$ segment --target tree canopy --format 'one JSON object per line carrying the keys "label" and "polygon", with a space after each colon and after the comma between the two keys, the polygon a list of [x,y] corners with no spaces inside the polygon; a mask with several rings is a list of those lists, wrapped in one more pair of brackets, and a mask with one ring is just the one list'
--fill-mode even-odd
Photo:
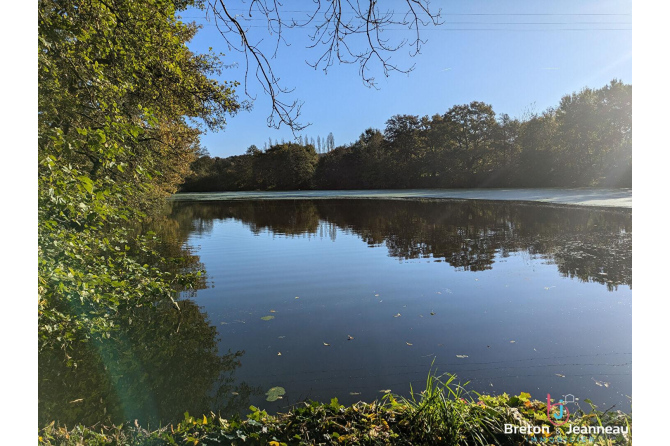
{"label": "tree canopy", "polygon": [[[295,182],[294,173],[276,159],[275,148],[262,152],[223,159],[207,157],[195,161],[193,172],[182,187],[182,191],[202,191],[304,188],[308,185],[317,189],[430,188],[445,187],[585,187],[589,186],[630,187],[632,159],[632,87],[615,80],[600,89],[587,88],[563,97],[558,106],[522,120],[495,113],[491,105],[476,101],[453,106],[444,113],[432,116],[396,115],[388,119],[384,131],[369,128],[353,143],[339,147],[320,155],[311,181]],[[264,163],[263,171],[243,167]],[[223,170],[213,168],[222,164],[230,167]],[[303,174],[310,169],[306,165]]]}
{"label": "tree canopy", "polygon": [[75,345],[113,343],[120,328],[145,309],[166,302],[178,309],[177,292],[202,286],[201,265],[181,247],[182,239],[172,249],[151,230],[140,231],[158,199],[174,192],[196,157],[198,137],[203,128],[220,129],[225,125],[226,117],[244,107],[235,94],[236,82],[219,83],[210,77],[221,70],[221,61],[213,54],[195,55],[185,46],[197,30],[194,26],[182,23],[175,15],[194,3],[180,0],[86,0],[80,1],[40,0],[38,63],[39,76],[38,131],[39,212],[38,237],[39,344],[43,356],[54,351],[65,364],[74,367],[83,359]]}

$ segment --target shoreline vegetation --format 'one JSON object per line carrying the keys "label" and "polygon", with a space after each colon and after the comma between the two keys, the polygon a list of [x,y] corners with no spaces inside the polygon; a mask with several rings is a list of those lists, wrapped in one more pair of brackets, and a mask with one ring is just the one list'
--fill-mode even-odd
{"label": "shoreline vegetation", "polygon": [[[369,403],[361,402],[348,406],[341,405],[335,397],[330,403],[308,402],[296,404],[289,412],[272,415],[252,405],[245,420],[238,417],[226,419],[212,413],[196,416],[186,413],[181,423],[155,428],[144,427],[130,422],[120,425],[75,426],[70,428],[52,423],[40,430],[38,444],[53,446],[98,445],[210,445],[218,444],[239,445],[243,444],[280,446],[289,445],[519,445],[529,444],[632,445],[632,415],[614,409],[598,410],[588,399],[582,402],[587,410],[574,403],[578,408],[561,427],[556,427],[549,420],[546,401],[532,400],[530,394],[491,396],[468,391],[454,383],[455,375],[437,376],[431,372],[428,377],[425,390],[411,393],[407,398],[387,393],[379,400]],[[556,401],[552,399],[553,409],[550,415],[558,417]]]}

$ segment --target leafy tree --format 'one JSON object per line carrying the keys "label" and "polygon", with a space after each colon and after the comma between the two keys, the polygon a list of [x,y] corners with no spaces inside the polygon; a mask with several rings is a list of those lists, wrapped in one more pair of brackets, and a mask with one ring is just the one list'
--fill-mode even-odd
{"label": "leafy tree", "polygon": [[219,83],[209,77],[219,72],[221,64],[215,55],[195,55],[186,46],[197,29],[178,20],[174,14],[195,3],[188,1],[154,0],[139,2],[128,0],[90,1],[39,0],[38,61],[39,91],[38,109],[39,209],[38,238],[38,322],[40,351],[57,351],[68,366],[75,366],[81,359],[73,347],[83,342],[99,342],[118,333],[118,317],[128,309],[154,305],[164,301],[178,308],[175,298],[178,291],[198,286],[201,274],[197,267],[174,270],[180,259],[168,259],[160,252],[160,240],[151,232],[139,236],[131,223],[141,221],[150,202],[173,192],[186,174],[198,151],[198,137],[204,126],[214,130],[223,128],[226,116],[244,107],[235,97],[235,82]]}
{"label": "leafy tree", "polygon": [[303,146],[292,143],[286,143],[281,145],[275,145],[259,156],[253,158],[253,174],[260,188],[270,190],[275,189],[282,190],[301,189],[310,188],[318,157],[313,145]]}

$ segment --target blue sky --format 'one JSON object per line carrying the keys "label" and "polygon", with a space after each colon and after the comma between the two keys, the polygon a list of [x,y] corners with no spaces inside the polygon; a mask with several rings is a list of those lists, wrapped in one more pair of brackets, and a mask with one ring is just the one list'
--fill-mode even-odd
{"label": "blue sky", "polygon": [[[402,67],[416,66],[410,74],[394,73],[386,79],[378,65],[372,72],[378,80],[378,90],[365,87],[358,73],[358,65],[333,65],[326,74],[308,66],[305,61],[313,61],[319,53],[306,48],[310,29],[286,31],[285,36],[291,47],[280,45],[277,56],[271,62],[283,85],[296,90],[287,98],[304,101],[300,122],[312,124],[300,134],[315,138],[332,132],[337,145],[353,142],[368,127],[383,129],[387,119],[396,114],[430,115],[446,112],[451,106],[476,100],[491,104],[496,112],[519,116],[530,107],[539,111],[558,104],[560,97],[584,87],[600,87],[615,78],[632,83],[632,6],[630,1],[473,1],[431,2],[432,9],[442,6],[442,26],[423,30],[422,37],[427,40],[420,55],[410,58],[408,47],[392,54],[392,62]],[[273,129],[266,126],[271,102],[253,78],[246,87],[255,98],[252,109],[230,118],[225,131],[203,135],[202,143],[214,157],[242,154],[252,143],[261,148],[268,138],[293,140],[290,128]],[[204,52],[210,47],[227,55],[223,59],[226,64],[240,63],[238,67],[225,70],[220,79],[244,81],[244,62],[240,54],[228,49],[215,27],[205,19],[204,11],[190,10],[183,13],[184,19],[205,25],[189,46],[196,52]],[[249,33],[250,40],[269,44],[272,40],[256,14]],[[297,1],[283,6],[284,11],[308,11],[314,4],[310,1]],[[392,38],[412,37],[397,27],[385,34]],[[242,14],[245,3],[229,1],[225,4]],[[283,17],[305,18],[304,12],[284,12]],[[243,86],[239,87],[240,98],[244,97]]]}

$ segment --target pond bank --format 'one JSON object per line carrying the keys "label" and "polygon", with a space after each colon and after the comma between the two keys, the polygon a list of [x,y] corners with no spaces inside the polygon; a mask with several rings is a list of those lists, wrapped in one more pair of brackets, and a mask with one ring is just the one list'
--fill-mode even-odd
{"label": "pond bank", "polygon": [[555,204],[617,208],[632,208],[632,189],[624,189],[576,188],[572,189],[556,188],[544,188],[540,189],[417,189],[395,190],[326,190],[286,191],[252,191],[230,192],[182,193],[175,194],[172,199],[177,201],[186,200],[206,201],[229,200],[263,200],[330,199],[444,199],[535,202]]}
{"label": "pond bank", "polygon": [[135,423],[106,427],[100,426],[90,427],[76,426],[70,430],[50,424],[39,432],[39,444],[48,445],[209,445],[214,444],[293,445],[462,445],[516,445],[527,444],[632,445],[632,417],[628,414],[610,410],[603,412],[591,408],[589,414],[574,409],[568,422],[557,428],[548,421],[545,402],[530,399],[530,395],[526,393],[510,397],[506,394],[495,396],[479,395],[475,400],[457,388],[437,386],[430,378],[428,389],[409,398],[387,395],[380,401],[342,406],[334,398],[329,404],[317,403],[301,403],[285,414],[271,415],[252,406],[246,420],[221,418],[212,414],[193,417],[187,413],[181,423],[149,431]]}

